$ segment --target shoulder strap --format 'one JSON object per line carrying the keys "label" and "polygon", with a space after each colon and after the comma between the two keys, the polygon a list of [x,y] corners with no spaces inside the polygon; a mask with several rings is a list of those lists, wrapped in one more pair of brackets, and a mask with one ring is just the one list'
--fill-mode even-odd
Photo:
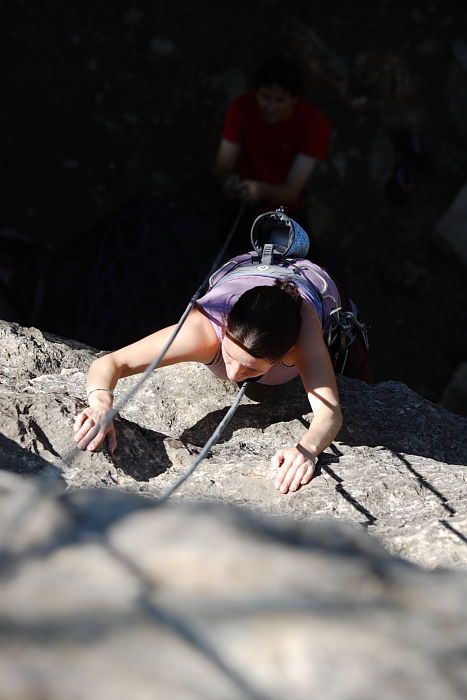
{"label": "shoulder strap", "polygon": [[318,288],[308,279],[300,268],[293,264],[297,261],[285,259],[281,265],[275,264],[253,263],[248,260],[241,261],[233,260],[228,261],[223,267],[211,276],[209,289],[211,289],[220,282],[225,282],[232,279],[245,276],[254,276],[272,278],[282,280],[290,281],[307,290],[311,297],[316,300],[321,320],[322,325],[324,325],[324,304],[322,295]]}

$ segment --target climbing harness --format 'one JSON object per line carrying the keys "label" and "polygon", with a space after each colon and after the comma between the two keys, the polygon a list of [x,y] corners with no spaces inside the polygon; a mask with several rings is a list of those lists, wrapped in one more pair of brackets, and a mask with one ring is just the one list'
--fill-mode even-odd
{"label": "climbing harness", "polygon": [[265,213],[257,217],[253,223],[250,236],[253,249],[250,254],[239,256],[226,262],[220,269],[215,271],[209,279],[209,290],[221,281],[226,281],[236,277],[253,276],[272,278],[292,282],[306,289],[320,313],[322,324],[324,320],[324,295],[327,290],[327,283],[322,278],[323,288],[322,292],[307,279],[303,268],[297,259],[305,256],[309,247],[309,238],[303,228],[296,222],[285,215],[282,207],[274,211]]}
{"label": "climbing harness", "polygon": [[[131,387],[108,413],[103,427],[107,428],[117,415],[137,393],[160,363],[178,334],[197,300],[205,290],[208,284],[210,288],[220,280],[234,274],[252,274],[252,270],[257,270],[253,274],[272,276],[286,279],[305,286],[310,294],[317,300],[324,324],[324,298],[332,298],[336,307],[329,317],[332,322],[324,328],[329,338],[333,339],[339,328],[341,338],[345,341],[345,356],[342,371],[347,357],[348,348],[355,338],[354,329],[361,330],[365,328],[358,319],[355,305],[352,311],[343,312],[337,305],[337,301],[328,292],[326,280],[319,275],[324,287],[320,290],[308,280],[299,266],[298,258],[306,255],[309,245],[308,235],[295,221],[284,214],[283,208],[260,215],[253,223],[251,231],[251,240],[254,250],[251,256],[246,256],[249,265],[225,269],[231,261],[217,269],[231,241],[245,210],[246,204],[242,202],[229,232],[209,271],[191,299],[166,343],[159,354],[147,368],[138,381]],[[160,502],[166,501],[192,474],[217,440],[237,409],[248,382],[244,382],[241,386],[229,411],[208,440],[200,453],[178,480],[159,497]]]}
{"label": "climbing harness", "polygon": [[[330,293],[327,282],[317,269],[313,271],[322,284],[319,289],[306,275],[308,261],[298,260],[305,256],[309,247],[309,239],[307,234],[299,224],[285,214],[282,207],[273,212],[268,212],[257,217],[252,225],[251,234],[252,252],[229,260],[209,278],[209,289],[215,287],[218,283],[245,276],[254,276],[278,279],[292,282],[305,291],[319,313],[325,343],[329,350],[335,372],[341,375],[344,371],[350,346],[360,335],[367,352],[369,348],[367,326],[360,320],[357,306],[349,299],[349,309],[344,310],[335,297]],[[334,307],[326,316],[325,311],[325,303],[328,299]]]}
{"label": "climbing harness", "polygon": [[[306,286],[319,302],[318,306],[324,322],[324,298],[333,298],[336,307],[329,316],[330,324],[325,324],[324,337],[327,345],[331,348],[339,337],[341,345],[338,355],[344,347],[345,354],[342,371],[346,361],[348,349],[358,333],[362,333],[367,348],[366,328],[358,318],[355,305],[350,311],[343,311],[332,296],[328,294],[326,281],[322,278],[323,289],[318,289],[306,278],[297,259],[307,254],[309,243],[308,236],[297,223],[285,215],[282,208],[263,214],[255,219],[250,233],[254,251],[245,257],[246,265],[237,265],[234,259],[217,269],[231,241],[245,210],[246,204],[242,202],[229,232],[209,271],[190,300],[169,338],[159,354],[147,368],[138,381],[130,388],[107,414],[105,421],[100,427],[106,429],[117,415],[137,393],[160,363],[178,334],[194,305],[209,284],[209,288],[231,275],[242,274],[252,274],[272,276]],[[219,437],[239,406],[248,382],[243,382],[229,410],[205,444],[202,450],[187,470],[159,497],[158,502],[164,502],[190,477]],[[55,480],[43,484],[22,506],[2,532],[4,542],[39,496],[56,487]],[[75,446],[62,459],[71,466],[79,449]]]}
{"label": "climbing harness", "polygon": [[347,361],[349,349],[353,342],[360,336],[367,353],[369,349],[368,326],[361,321],[358,315],[358,309],[352,300],[349,300],[350,310],[345,311],[339,306],[330,312],[329,319],[325,329],[324,339],[330,353],[334,369],[336,374],[343,374]]}
{"label": "climbing harness", "polygon": [[[275,279],[292,282],[305,289],[316,304],[322,323],[324,322],[324,297],[320,290],[308,280],[302,267],[291,258],[287,258],[275,264],[256,264],[251,262],[251,257],[247,255],[236,258],[229,261],[221,268],[212,275],[209,282],[209,291],[221,281],[224,282],[239,277],[252,276]],[[327,290],[327,284],[323,278],[323,285]]]}

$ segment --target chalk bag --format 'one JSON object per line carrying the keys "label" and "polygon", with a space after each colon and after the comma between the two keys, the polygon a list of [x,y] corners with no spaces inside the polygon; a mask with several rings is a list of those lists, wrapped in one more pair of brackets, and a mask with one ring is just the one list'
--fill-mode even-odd
{"label": "chalk bag", "polygon": [[282,208],[273,211],[264,213],[257,217],[253,223],[250,236],[253,247],[257,254],[262,258],[267,250],[271,253],[272,258],[304,258],[309,250],[309,239],[307,233],[299,224],[284,213]]}

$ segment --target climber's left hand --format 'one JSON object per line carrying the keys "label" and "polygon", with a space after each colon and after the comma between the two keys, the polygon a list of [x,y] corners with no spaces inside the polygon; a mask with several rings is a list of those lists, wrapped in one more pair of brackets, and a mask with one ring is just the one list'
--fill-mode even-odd
{"label": "climber's left hand", "polygon": [[317,459],[317,456],[311,453],[298,443],[296,446],[285,448],[280,450],[272,457],[271,462],[272,466],[279,469],[275,482],[275,488],[284,493],[297,491],[300,487],[310,482],[313,476]]}

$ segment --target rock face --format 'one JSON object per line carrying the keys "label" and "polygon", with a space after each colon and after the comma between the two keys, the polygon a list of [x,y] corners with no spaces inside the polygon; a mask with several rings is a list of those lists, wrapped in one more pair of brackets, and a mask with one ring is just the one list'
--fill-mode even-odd
{"label": "rock face", "polygon": [[[39,331],[1,323],[2,372],[0,384],[0,700],[125,700],[129,697],[195,700],[306,700],[326,692],[327,700],[378,700],[463,700],[467,693],[467,576],[441,567],[465,567],[467,560],[466,420],[429,403],[398,383],[368,387],[352,380],[340,382],[346,426],[322,459],[312,484],[287,497],[275,492],[269,458],[276,449],[297,439],[311,417],[300,386],[294,383],[277,390],[254,385],[210,455],[167,503],[156,500],[191,463],[232,402],[237,388],[212,379],[205,368],[193,364],[158,370],[118,419],[118,452],[112,459],[105,453],[80,453],[71,446],[71,425],[74,414],[82,407],[86,369],[93,350],[42,335]],[[430,572],[406,560],[437,569]],[[134,379],[123,382],[122,392]]]}
{"label": "rock face", "polygon": [[254,515],[248,511],[215,504],[169,503],[159,507],[148,499],[110,491],[70,491],[58,495],[41,490],[41,482],[0,471],[0,516],[2,576],[0,582],[0,697],[4,700],[65,700],[125,700],[129,698],[182,698],[186,700],[273,700],[318,698],[325,687],[328,700],[369,700],[375,697],[385,700],[461,700],[466,697],[467,581],[466,575],[445,571],[428,572],[390,555],[361,529],[336,522],[302,522]]}
{"label": "rock face", "polygon": [[[289,516],[303,521],[328,516],[356,523],[378,538],[391,552],[428,567],[464,567],[467,563],[467,420],[421,398],[402,384],[389,382],[369,387],[359,382],[343,379],[339,381],[346,424],[334,444],[322,455],[313,483],[294,494],[283,496],[273,489],[274,474],[269,461],[274,452],[298,439],[312,418],[300,383],[274,388],[253,385],[208,458],[172,498],[182,500],[206,499],[254,509],[258,513]],[[192,364],[158,370],[121,414],[117,427],[119,445],[113,459],[104,451],[93,454],[75,451],[71,438],[73,417],[83,406],[86,369],[93,355],[91,349],[44,336],[38,331],[4,323],[0,325],[2,356],[2,373],[0,386],[0,454],[3,468],[57,478],[69,487],[102,487],[137,492],[153,498],[162,494],[188,467],[228,409],[238,389],[214,379],[204,367]],[[136,379],[128,379],[119,384],[120,396]]]}

